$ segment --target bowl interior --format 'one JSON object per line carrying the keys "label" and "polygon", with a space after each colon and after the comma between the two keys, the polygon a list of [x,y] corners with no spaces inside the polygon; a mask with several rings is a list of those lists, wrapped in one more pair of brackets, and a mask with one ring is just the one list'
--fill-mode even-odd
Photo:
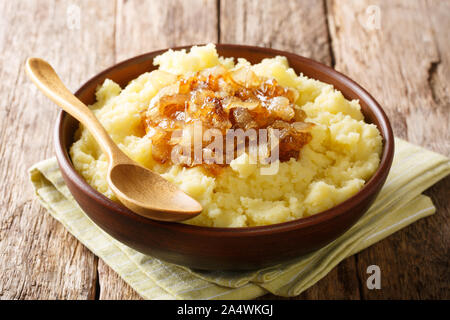
{"label": "bowl interior", "polygon": [[[306,76],[331,84],[349,100],[358,99],[366,122],[376,124],[383,138],[383,146],[381,160],[379,167],[375,173],[358,193],[340,204],[330,209],[312,216],[288,222],[267,226],[240,228],[212,228],[170,223],[174,228],[199,229],[228,233],[233,232],[245,233],[260,232],[272,232],[278,229],[294,228],[322,222],[344,212],[353,206],[363,201],[379,188],[379,181],[385,179],[392,163],[394,143],[393,134],[388,120],[382,109],[372,96],[352,80],[340,73],[318,62],[287,52],[266,48],[237,45],[216,44],[219,55],[226,57],[244,57],[253,64],[259,62],[265,58],[270,58],[278,55],[285,56],[288,60],[291,67],[298,73],[302,73]],[[123,88],[131,81],[143,73],[156,69],[153,63],[153,58],[167,50],[165,49],[139,56],[120,63],[98,74],[85,83],[76,93],[77,97],[86,104],[91,104],[95,102],[95,89],[107,78],[113,80]],[[141,220],[144,223],[156,223],[167,226],[166,222],[158,222],[138,216],[121,205],[110,200],[91,187],[87,183],[74,169],[70,159],[68,151],[73,142],[74,134],[80,123],[62,110],[56,129],[56,148],[60,150],[64,159],[71,167],[71,176],[87,190],[91,197],[95,198],[114,210]],[[172,48],[175,50],[192,47],[191,46]]]}

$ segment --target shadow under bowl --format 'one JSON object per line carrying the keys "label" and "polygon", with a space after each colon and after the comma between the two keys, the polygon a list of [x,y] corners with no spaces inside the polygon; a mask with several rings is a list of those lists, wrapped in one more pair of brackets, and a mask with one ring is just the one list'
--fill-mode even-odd
{"label": "shadow under bowl", "polygon": [[[213,270],[239,270],[260,268],[276,264],[291,259],[320,248],[334,240],[351,227],[369,208],[386,180],[394,156],[394,138],[388,118],[380,106],[371,95],[355,82],[342,74],[318,62],[287,52],[266,48],[238,45],[216,44],[219,55],[226,57],[243,57],[253,64],[278,55],[285,56],[294,70],[311,78],[331,84],[348,99],[358,99],[366,122],[376,124],[383,138],[383,145],[380,165],[375,173],[359,192],[347,200],[330,209],[312,216],[284,223],[258,227],[238,228],[217,228],[193,226],[179,223],[159,222],[142,217],[132,212],[120,204],[112,201],[91,187],[73,167],[68,151],[74,140],[74,134],[80,123],[62,110],[56,122],[55,135],[55,146],[57,159],[65,182],[77,202],[87,215],[101,228],[117,240],[138,251],[165,261],[198,269]],[[167,49],[141,55],[115,65],[90,79],[76,92],[76,96],[87,105],[95,103],[95,90],[107,77],[123,87],[141,74],[155,69],[152,59]],[[191,48],[187,46],[172,49]]]}

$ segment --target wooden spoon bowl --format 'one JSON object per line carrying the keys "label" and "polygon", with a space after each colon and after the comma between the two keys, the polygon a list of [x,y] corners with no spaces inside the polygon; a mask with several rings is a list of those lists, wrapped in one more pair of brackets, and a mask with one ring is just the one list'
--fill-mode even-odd
{"label": "wooden spoon bowl", "polygon": [[195,200],[184,193],[174,185],[163,178],[158,174],[142,166],[131,159],[117,146],[90,109],[67,89],[52,67],[45,61],[39,58],[28,58],[26,64],[26,70],[30,78],[42,92],[63,109],[72,115],[84,125],[91,133],[108,159],[107,183],[119,200],[128,208],[134,212],[148,218],[163,221],[180,221],[192,218],[199,214],[202,210],[201,205]]}
{"label": "wooden spoon bowl", "polygon": [[[389,121],[380,106],[369,93],[349,78],[322,64],[291,53],[265,48],[237,45],[217,44],[217,49],[220,55],[227,57],[243,57],[253,63],[279,55],[287,57],[290,65],[296,72],[333,85],[344,94],[347,99],[359,99],[366,122],[373,123],[377,126],[383,138],[383,146],[380,165],[374,175],[357,194],[335,207],[307,218],[267,226],[243,228],[214,228],[156,221],[141,217],[120,204],[110,200],[91,187],[78,173],[74,168],[68,153],[70,147],[74,141],[74,134],[80,123],[65,112],[61,112],[56,124],[55,139],[56,154],[63,177],[75,199],[90,218],[99,226],[116,239],[141,252],[169,262],[200,269],[216,270],[221,269],[251,269],[272,265],[293,258],[322,247],[334,240],[354,224],[368,209],[383,185],[390,170],[394,152],[394,138]],[[161,50],[142,55],[120,63],[100,73],[88,81],[76,92],[76,96],[86,104],[92,104],[95,100],[95,88],[107,78],[111,79],[123,87],[144,72],[154,70],[153,58],[167,50]]]}

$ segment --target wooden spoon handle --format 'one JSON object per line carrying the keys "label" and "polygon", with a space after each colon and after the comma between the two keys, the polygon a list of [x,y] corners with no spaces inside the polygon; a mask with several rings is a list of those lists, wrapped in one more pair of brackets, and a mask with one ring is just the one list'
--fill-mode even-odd
{"label": "wooden spoon handle", "polygon": [[90,109],[69,91],[58,76],[52,67],[45,61],[39,58],[28,58],[26,64],[26,70],[30,78],[45,95],[83,124],[92,134],[102,149],[108,156],[111,164],[119,162],[128,159],[113,141],[102,125]]}

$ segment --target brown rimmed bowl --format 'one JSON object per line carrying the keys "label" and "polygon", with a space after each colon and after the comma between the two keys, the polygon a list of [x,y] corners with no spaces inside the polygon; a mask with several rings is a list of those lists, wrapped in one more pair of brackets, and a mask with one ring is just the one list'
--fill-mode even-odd
{"label": "brown rimmed bowl", "polygon": [[[215,270],[238,270],[264,267],[295,258],[324,246],[337,238],[353,225],[367,210],[374,200],[386,180],[392,162],[394,151],[394,138],[389,121],[381,107],[370,94],[352,80],[329,67],[309,59],[290,53],[267,48],[238,45],[216,44],[219,55],[226,57],[244,57],[253,64],[265,59],[280,55],[287,57],[290,65],[296,72],[332,85],[343,93],[347,99],[359,99],[365,121],[376,125],[381,133],[383,140],[383,146],[380,166],[372,177],[357,194],[333,208],[306,218],[268,226],[241,228],[215,228],[194,226],[178,223],[160,222],[144,218],[132,212],[120,204],[110,200],[91,187],[73,167],[68,151],[74,140],[74,134],[79,125],[75,119],[63,111],[58,116],[55,131],[55,146],[57,158],[63,177],[74,198],[87,215],[101,228],[117,240],[140,252],[150,255],[165,261],[198,269]],[[120,63],[100,73],[88,81],[75,94],[86,104],[95,103],[95,88],[107,78],[112,79],[123,87],[141,74],[155,69],[152,59],[167,49],[138,56]],[[188,46],[172,49],[179,49],[192,47]]]}

